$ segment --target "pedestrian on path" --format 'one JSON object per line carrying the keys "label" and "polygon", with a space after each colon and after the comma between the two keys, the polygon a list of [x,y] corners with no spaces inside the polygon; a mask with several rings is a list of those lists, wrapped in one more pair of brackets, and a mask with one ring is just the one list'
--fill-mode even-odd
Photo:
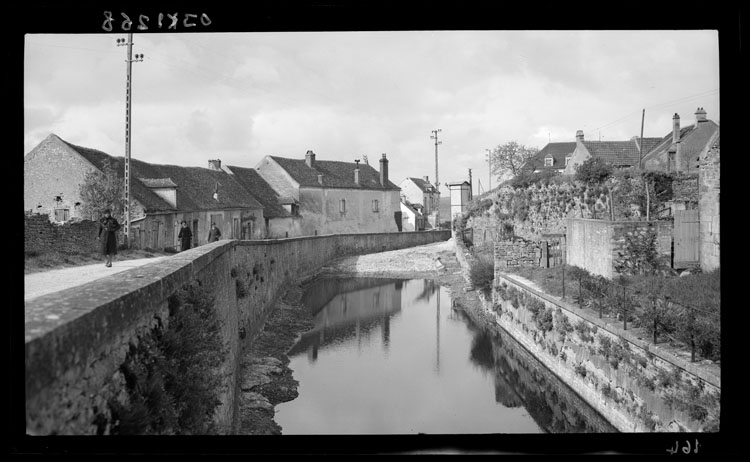
{"label": "pedestrian on path", "polygon": [[112,267],[112,256],[117,254],[117,240],[116,231],[120,229],[120,225],[116,219],[111,216],[111,212],[109,209],[105,209],[103,213],[104,216],[99,220],[98,240],[100,241],[102,255],[105,255],[107,259],[105,265],[107,267]]}
{"label": "pedestrian on path", "polygon": [[214,242],[219,240],[221,236],[221,231],[216,226],[214,222],[212,222],[211,225],[207,240],[209,243]]}
{"label": "pedestrian on path", "polygon": [[181,221],[182,227],[179,232],[178,237],[181,242],[181,251],[184,251],[190,249],[191,242],[192,238],[192,231],[188,226],[186,221]]}

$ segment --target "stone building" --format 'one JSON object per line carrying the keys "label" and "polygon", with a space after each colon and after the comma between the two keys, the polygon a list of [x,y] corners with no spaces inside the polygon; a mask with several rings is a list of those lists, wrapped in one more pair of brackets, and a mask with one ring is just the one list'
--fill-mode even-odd
{"label": "stone building", "polygon": [[[186,220],[193,231],[194,245],[205,243],[211,222],[216,222],[224,238],[248,239],[265,237],[265,227],[257,225],[263,223],[263,206],[230,175],[221,169],[220,160],[209,161],[209,168],[187,167],[151,164],[131,158],[131,241],[135,247],[161,249],[178,246],[177,237],[181,221]],[[52,134],[24,157],[24,211],[49,214],[51,221],[65,222],[74,218],[99,218],[83,216],[81,198],[78,191],[88,171],[101,170],[108,161],[124,182],[124,158],[111,156],[100,151],[71,144]]]}
{"label": "stone building", "polygon": [[425,228],[435,228],[439,206],[439,193],[436,187],[430,183],[428,175],[421,178],[406,177],[399,185],[402,191],[401,195],[406,201],[410,205],[425,216]]}
{"label": "stone building", "polygon": [[527,161],[523,168],[536,172],[552,170],[562,174],[569,162],[576,148],[576,142],[556,142],[554,143],[549,143],[534,156]]}
{"label": "stone building", "polygon": [[[641,154],[640,146],[641,142],[640,137],[635,136],[627,141],[589,141],[585,140],[583,130],[578,130],[576,134],[575,148],[570,155],[566,157],[563,174],[575,174],[576,168],[590,158],[598,158],[618,168],[622,168],[638,166]],[[660,138],[645,138],[644,136],[642,154],[645,157],[662,139]]]}
{"label": "stone building", "polygon": [[359,161],[353,162],[327,161],[317,160],[314,151],[307,151],[304,160],[271,156],[264,157],[256,168],[261,177],[267,181],[293,214],[300,216],[299,229],[301,235],[349,233],[399,232],[401,225],[400,188],[389,180],[387,159],[385,154],[380,158],[380,172],[366,164],[360,165]]}
{"label": "stone building", "polygon": [[700,263],[703,271],[710,271],[720,267],[720,137],[717,135],[710,149],[702,159],[699,166],[699,211]]}
{"label": "stone building", "polygon": [[702,108],[698,108],[695,113],[695,123],[684,127],[680,125],[680,118],[679,114],[674,114],[672,131],[663,137],[657,145],[653,147],[643,159],[643,169],[671,172],[692,173],[698,172],[699,160],[705,157],[713,142],[718,135],[719,125],[706,117],[706,111]]}

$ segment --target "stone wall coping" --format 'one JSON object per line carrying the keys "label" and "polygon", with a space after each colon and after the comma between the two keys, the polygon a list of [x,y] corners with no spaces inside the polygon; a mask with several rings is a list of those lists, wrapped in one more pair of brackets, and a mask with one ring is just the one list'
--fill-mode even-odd
{"label": "stone wall coping", "polygon": [[536,290],[515,279],[510,275],[497,271],[496,275],[515,286],[559,307],[564,310],[573,315],[583,319],[612,334],[623,338],[632,344],[657,356],[664,361],[671,363],[715,386],[720,389],[721,385],[720,374],[718,375],[701,368],[666,351],[661,350],[657,345],[653,345],[644,340],[636,338],[633,334],[615,326],[608,325],[603,321],[570,303],[562,301],[548,294]]}
{"label": "stone wall coping", "polygon": [[652,220],[648,221],[644,220],[615,220],[613,221],[601,219],[581,218],[571,217],[567,219],[569,220],[579,222],[590,222],[603,224],[610,225],[621,225],[644,224],[650,224],[671,223],[670,221],[662,220]]}

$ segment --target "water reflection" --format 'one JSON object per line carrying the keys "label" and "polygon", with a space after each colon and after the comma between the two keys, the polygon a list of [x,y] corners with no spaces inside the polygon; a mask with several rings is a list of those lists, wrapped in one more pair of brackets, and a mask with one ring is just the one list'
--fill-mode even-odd
{"label": "water reflection", "polygon": [[314,315],[315,327],[303,335],[288,353],[295,378],[300,382],[298,399],[277,406],[276,421],[282,426],[284,434],[341,433],[369,434],[388,433],[514,433],[610,431],[604,421],[569,390],[516,344],[498,334],[492,334],[473,326],[464,313],[451,308],[450,291],[431,280],[354,279],[321,279],[313,285],[303,299]]}

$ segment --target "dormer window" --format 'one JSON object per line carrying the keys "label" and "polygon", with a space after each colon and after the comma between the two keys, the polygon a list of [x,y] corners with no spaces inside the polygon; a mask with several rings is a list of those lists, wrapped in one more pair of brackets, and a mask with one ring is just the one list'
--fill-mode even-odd
{"label": "dormer window", "polygon": [[545,167],[549,167],[553,166],[554,160],[552,157],[546,157],[544,160],[545,164],[544,162]]}

